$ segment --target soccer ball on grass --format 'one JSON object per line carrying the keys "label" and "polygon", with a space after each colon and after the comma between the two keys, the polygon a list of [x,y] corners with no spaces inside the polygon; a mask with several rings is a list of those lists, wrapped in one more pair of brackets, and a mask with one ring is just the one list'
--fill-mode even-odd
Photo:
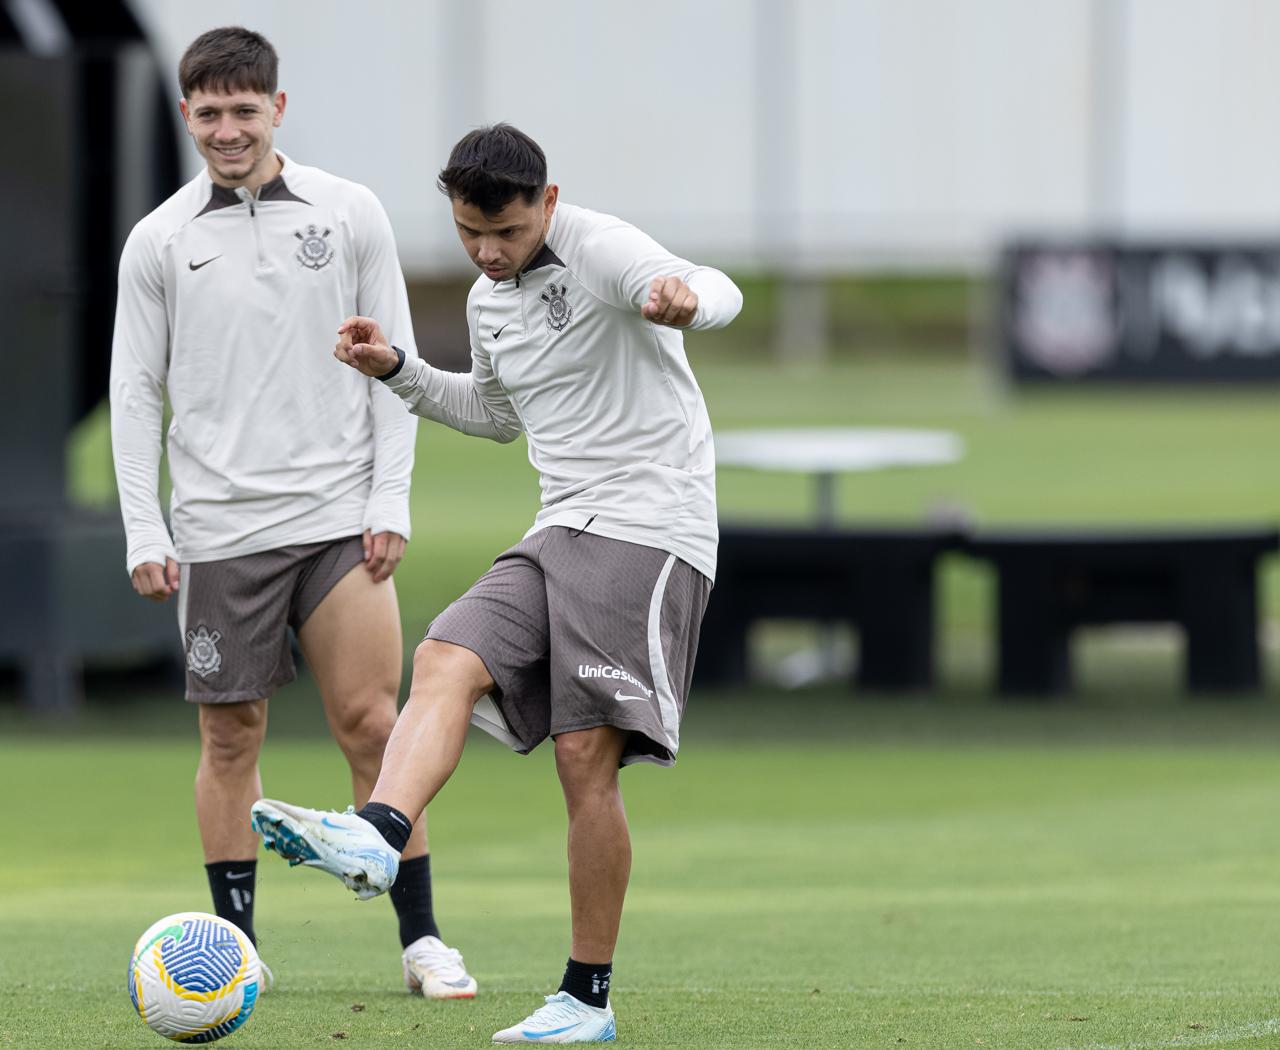
{"label": "soccer ball on grass", "polygon": [[163,917],[144,932],[135,946],[129,967],[128,988],[133,1005],[144,1022],[160,1035],[183,1043],[213,1042],[241,1027],[252,1013],[258,996],[261,966],[255,949],[245,934],[233,924],[212,914],[186,912]]}

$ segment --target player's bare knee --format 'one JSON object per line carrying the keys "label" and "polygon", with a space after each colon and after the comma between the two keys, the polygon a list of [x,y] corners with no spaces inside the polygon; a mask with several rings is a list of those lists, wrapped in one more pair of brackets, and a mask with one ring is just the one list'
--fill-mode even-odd
{"label": "player's bare knee", "polygon": [[494,684],[482,660],[472,651],[464,647],[427,638],[415,649],[413,681],[414,692],[431,697],[461,694],[471,703],[490,690]]}
{"label": "player's bare knee", "polygon": [[201,707],[199,719],[202,763],[217,769],[231,769],[256,763],[266,727],[265,705],[260,703],[235,703],[222,705],[205,705]]}
{"label": "player's bare knee", "polygon": [[561,734],[555,738],[555,755],[557,772],[566,797],[572,803],[581,795],[597,796],[602,792],[616,787],[618,778],[618,761],[619,751],[614,735],[602,729]]}
{"label": "player's bare knee", "polygon": [[388,697],[379,692],[348,704],[330,716],[330,726],[334,737],[348,759],[353,761],[370,757],[379,761],[395,724],[396,712],[394,696]]}

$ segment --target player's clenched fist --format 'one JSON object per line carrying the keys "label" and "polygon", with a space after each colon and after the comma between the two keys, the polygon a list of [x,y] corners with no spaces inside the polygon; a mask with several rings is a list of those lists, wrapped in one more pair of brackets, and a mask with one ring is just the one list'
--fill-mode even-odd
{"label": "player's clenched fist", "polygon": [[131,574],[132,585],[137,593],[154,601],[162,602],[178,590],[180,578],[179,565],[171,558],[166,558],[164,565],[152,561],[138,565]]}
{"label": "player's clenched fist", "polygon": [[385,375],[395,369],[399,361],[398,354],[388,343],[375,319],[353,316],[346,319],[338,328],[339,339],[335,347],[334,355],[338,360],[355,368],[365,375],[376,378]]}
{"label": "player's clenched fist", "polygon": [[641,314],[652,323],[680,328],[685,327],[692,323],[698,306],[698,297],[682,279],[673,276],[657,277],[652,281],[649,299],[642,308]]}

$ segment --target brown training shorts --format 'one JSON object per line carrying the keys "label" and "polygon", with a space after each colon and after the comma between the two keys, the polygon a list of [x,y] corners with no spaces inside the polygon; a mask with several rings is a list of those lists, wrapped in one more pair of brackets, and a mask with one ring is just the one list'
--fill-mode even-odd
{"label": "brown training shorts", "polygon": [[677,557],[659,549],[554,526],[535,533],[500,556],[489,571],[432,622],[426,638],[458,644],[479,655],[497,687],[477,704],[472,722],[521,753],[527,753],[548,736],[607,725],[630,731],[621,764],[644,761],[673,765],[679,745],[679,726],[689,690],[701,621],[712,585],[708,578]]}
{"label": "brown training shorts", "polygon": [[288,628],[299,629],[333,587],[363,559],[362,538],[358,536],[287,547],[230,559],[182,565],[178,601],[179,626],[186,655],[186,700],[201,703],[225,703],[268,698],[274,690],[297,677]]}

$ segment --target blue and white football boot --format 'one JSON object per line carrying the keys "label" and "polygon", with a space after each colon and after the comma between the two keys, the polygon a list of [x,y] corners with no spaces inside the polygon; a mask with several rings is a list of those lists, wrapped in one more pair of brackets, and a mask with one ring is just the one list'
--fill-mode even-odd
{"label": "blue and white football boot", "polygon": [[291,866],[301,864],[317,868],[338,877],[364,901],[388,891],[398,873],[399,857],[373,825],[356,815],[352,806],[345,813],[315,810],[261,798],[251,808],[251,826],[262,837],[265,847],[288,860]]}
{"label": "blue and white football boot", "polygon": [[545,998],[545,1004],[519,1024],[495,1033],[492,1038],[493,1043],[576,1043],[607,1042],[616,1040],[615,1018],[611,1006],[597,1008],[584,1003],[564,990]]}

